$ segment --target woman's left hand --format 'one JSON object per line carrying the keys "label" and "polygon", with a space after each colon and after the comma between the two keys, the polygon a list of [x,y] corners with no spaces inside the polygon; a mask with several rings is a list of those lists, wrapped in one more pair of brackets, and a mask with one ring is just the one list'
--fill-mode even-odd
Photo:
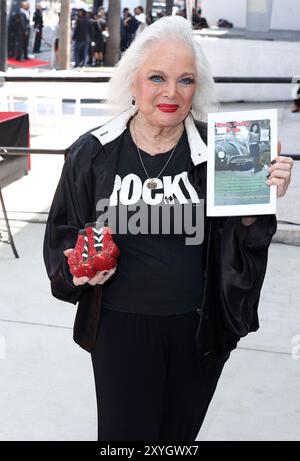
{"label": "woman's left hand", "polygon": [[[270,166],[269,170],[269,176],[266,182],[269,186],[273,185],[277,185],[277,197],[281,197],[285,195],[289,185],[291,181],[291,173],[293,165],[293,160],[292,158],[279,155],[272,160],[276,162]],[[281,151],[281,145],[282,144],[278,143],[278,155]]]}

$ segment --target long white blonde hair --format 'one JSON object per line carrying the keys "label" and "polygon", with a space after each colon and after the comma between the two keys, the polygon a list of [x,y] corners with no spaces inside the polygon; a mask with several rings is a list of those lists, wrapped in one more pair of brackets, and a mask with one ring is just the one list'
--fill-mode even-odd
{"label": "long white blonde hair", "polygon": [[195,57],[195,64],[197,73],[196,82],[196,89],[192,104],[192,114],[196,120],[206,120],[206,116],[208,112],[216,108],[216,99],[215,86],[210,67],[198,41],[193,36],[191,24],[188,20],[180,16],[167,16],[159,19],[149,26],[141,33],[137,37],[123,54],[119,62],[115,65],[115,69],[109,84],[108,97],[107,101],[110,114],[113,116],[130,108],[132,103],[132,97],[131,86],[135,75],[145,58],[150,47],[161,42],[172,42],[176,47],[176,41],[179,41],[191,47]]}

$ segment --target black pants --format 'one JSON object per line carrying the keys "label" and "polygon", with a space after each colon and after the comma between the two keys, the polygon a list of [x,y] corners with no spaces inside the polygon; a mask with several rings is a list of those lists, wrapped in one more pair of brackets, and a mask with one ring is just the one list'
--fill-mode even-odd
{"label": "black pants", "polygon": [[15,39],[15,51],[14,55],[17,60],[21,60],[23,56],[23,41],[22,37],[18,36],[16,36]]}
{"label": "black pants", "polygon": [[29,32],[28,35],[24,35],[23,40],[23,55],[24,59],[28,59],[28,52],[29,36]]}
{"label": "black pants", "polygon": [[195,334],[199,319],[197,312],[168,316],[160,316],[119,312],[102,307],[100,323],[96,345],[91,353],[95,379],[98,413],[98,441],[136,441],[192,441],[196,439],[225,362],[202,365],[198,357],[195,342]]}
{"label": "black pants", "polygon": [[35,34],[35,37],[33,49],[33,53],[39,53],[40,51],[42,35],[42,31],[41,30],[37,30]]}
{"label": "black pants", "polygon": [[257,144],[250,144],[250,155],[254,156],[253,157],[253,167],[255,172],[257,172],[261,170],[260,157],[260,150],[258,142]]}

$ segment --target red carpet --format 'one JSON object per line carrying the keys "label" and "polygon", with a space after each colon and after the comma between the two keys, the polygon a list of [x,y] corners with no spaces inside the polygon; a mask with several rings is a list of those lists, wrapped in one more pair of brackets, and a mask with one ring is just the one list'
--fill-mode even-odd
{"label": "red carpet", "polygon": [[9,58],[7,61],[8,66],[26,68],[43,66],[50,65],[50,61],[45,61],[37,59],[30,59],[23,61],[19,61],[13,58]]}
{"label": "red carpet", "polygon": [[15,118],[17,118],[21,115],[25,115],[27,113],[23,112],[0,112],[0,123],[6,121],[11,120]]}

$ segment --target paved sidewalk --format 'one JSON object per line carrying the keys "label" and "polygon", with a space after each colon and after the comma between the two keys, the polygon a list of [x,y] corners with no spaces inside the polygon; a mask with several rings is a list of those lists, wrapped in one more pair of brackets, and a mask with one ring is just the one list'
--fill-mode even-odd
{"label": "paved sidewalk", "polygon": [[300,247],[277,244],[272,244],[270,248],[268,268],[262,292],[259,310],[260,314],[260,329],[240,341],[239,348],[233,352],[224,370],[207,417],[198,437],[199,440],[296,440],[300,441],[300,397],[299,390],[300,368],[300,273],[299,269]]}
{"label": "paved sidewalk", "polygon": [[[51,296],[42,258],[43,223],[34,224],[24,221],[33,218],[41,222],[45,219],[61,170],[64,159],[50,156],[32,157],[32,169],[29,175],[7,187],[3,191],[20,259],[14,259],[10,246],[0,243],[0,268],[2,276],[0,280],[0,407],[0,440],[96,440],[96,401],[90,356],[72,341],[72,329],[76,306],[58,301]],[[300,247],[273,243],[270,249],[268,269],[260,304],[261,329],[242,340],[225,368],[202,430],[198,436],[199,440],[300,440],[300,396],[299,391],[300,369],[300,272],[299,267]],[[31,147],[66,147],[81,133],[94,126],[100,125],[106,118],[105,106],[87,105],[82,111],[80,126],[74,125],[74,119],[66,117],[59,133],[50,127],[31,139]],[[279,135],[285,152],[300,152],[299,126],[300,114],[290,114],[290,103],[256,104],[224,105],[224,110],[242,110],[273,107],[279,108]],[[300,165],[295,164],[293,185],[285,199],[278,200],[278,218],[300,223],[299,198]],[[72,107],[65,105],[65,112]]]}

